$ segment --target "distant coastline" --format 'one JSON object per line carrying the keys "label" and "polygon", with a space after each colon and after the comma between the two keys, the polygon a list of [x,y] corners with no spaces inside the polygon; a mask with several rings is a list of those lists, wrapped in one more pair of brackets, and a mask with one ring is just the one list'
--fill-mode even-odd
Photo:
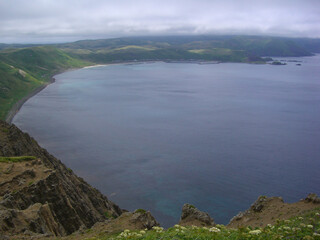
{"label": "distant coastline", "polygon": [[[74,70],[90,68],[98,67],[102,66],[115,65],[120,64],[118,65],[125,64],[140,64],[149,63],[162,62],[166,62],[164,61],[125,61],[121,62],[115,62],[103,64],[96,64],[79,68],[71,68],[57,73],[52,76],[50,81],[36,88],[31,92],[27,95],[18,101],[11,109],[4,120],[8,123],[11,124],[13,119],[15,116],[19,111],[25,102],[43,90],[49,85],[55,82],[55,76],[62,73]],[[185,63],[185,61],[181,61],[181,63]]]}
{"label": "distant coastline", "polygon": [[40,92],[44,89],[50,84],[55,82],[55,78],[53,77],[52,77],[50,82],[46,83],[35,89],[26,96],[24,97],[15,104],[11,109],[7,115],[5,121],[10,124],[11,124],[14,117],[19,111],[23,105],[26,101]]}
{"label": "distant coastline", "polygon": [[15,116],[19,111],[23,105],[24,103],[37,94],[47,87],[49,85],[55,82],[55,76],[62,73],[74,70],[80,69],[82,68],[72,68],[59,72],[56,73],[50,78],[51,80],[36,88],[27,95],[18,101],[11,109],[7,115],[5,119],[6,122],[10,124],[11,124],[13,119]]}
{"label": "distant coastline", "polygon": [[[213,61],[199,60],[172,60],[166,59],[168,60],[151,60],[137,61],[133,60],[125,61],[119,61],[111,62],[104,64],[96,64],[83,67],[79,68],[72,68],[59,72],[55,74],[51,77],[51,81],[46,83],[43,85],[35,89],[30,93],[26,96],[17,102],[12,108],[7,115],[5,121],[8,123],[12,123],[12,121],[14,117],[19,111],[25,102],[40,92],[44,89],[49,85],[55,82],[55,76],[62,73],[74,70],[83,69],[113,65],[122,65],[143,64],[147,64],[160,62],[167,63],[187,63],[203,65],[207,64],[211,64],[230,63],[230,62]],[[258,64],[254,62],[253,62],[248,62],[245,64]],[[257,63],[259,64],[265,64],[267,63]],[[234,62],[237,63],[244,63],[242,62]]]}

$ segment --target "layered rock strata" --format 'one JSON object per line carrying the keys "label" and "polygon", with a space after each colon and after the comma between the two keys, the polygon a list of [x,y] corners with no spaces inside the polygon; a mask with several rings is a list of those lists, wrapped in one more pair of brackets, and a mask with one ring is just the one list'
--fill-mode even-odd
{"label": "layered rock strata", "polygon": [[320,207],[320,198],[315,194],[309,194],[306,198],[294,203],[285,203],[281,197],[271,197],[261,196],[252,204],[248,210],[241,212],[231,219],[228,226],[233,228],[249,226],[254,227],[263,227],[269,224],[275,224],[277,220],[283,220],[288,219],[292,217],[302,215],[306,212],[315,208]]}
{"label": "layered rock strata", "polygon": [[182,209],[182,213],[180,219],[179,225],[186,226],[196,226],[200,227],[205,226],[213,226],[215,225],[214,220],[210,217],[208,213],[204,212],[201,211],[194,206],[190,204],[184,204]]}
{"label": "layered rock strata", "polygon": [[62,236],[70,234],[76,231],[81,227],[89,228],[98,222],[105,221],[109,217],[116,218],[124,212],[117,205],[110,201],[96,189],[92,187],[82,179],[77,176],[60,161],[51,155],[44,149],[40,147],[34,139],[14,126],[1,121],[0,124],[0,157],[29,156],[34,156],[35,160],[30,161],[12,162],[0,162],[0,233],[13,234],[20,234],[24,232],[31,232],[49,235]]}

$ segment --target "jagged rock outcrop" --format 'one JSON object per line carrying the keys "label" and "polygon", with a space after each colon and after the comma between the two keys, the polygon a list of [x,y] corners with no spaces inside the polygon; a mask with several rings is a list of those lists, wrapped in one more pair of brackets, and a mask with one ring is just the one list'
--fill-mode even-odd
{"label": "jagged rock outcrop", "polygon": [[200,211],[197,208],[190,204],[184,204],[182,210],[182,212],[180,220],[179,225],[186,226],[192,226],[192,225],[201,227],[202,226],[213,226],[215,225],[214,220],[210,217],[208,213]]}
{"label": "jagged rock outcrop", "polygon": [[146,228],[150,230],[152,227],[157,226],[161,226],[151,214],[150,211],[146,211],[142,209],[139,209],[134,212],[129,214],[131,214],[129,221],[129,223],[133,224],[135,226],[139,229],[144,229]]}
{"label": "jagged rock outcrop", "polygon": [[[133,212],[126,212],[124,213],[119,217],[115,219],[111,219],[104,222],[99,222],[95,224],[92,228],[92,231],[96,233],[103,233],[112,234],[121,232],[125,230],[125,229],[134,230],[138,230],[151,229],[155,226],[159,226],[159,224],[149,211],[145,211],[141,209],[140,209]],[[78,233],[81,234],[81,232]]]}
{"label": "jagged rock outcrop", "polygon": [[262,227],[268,224],[274,224],[277,219],[282,220],[288,219],[292,217],[300,215],[307,211],[315,208],[320,206],[319,197],[315,194],[308,194],[307,198],[295,203],[285,203],[281,197],[271,197],[261,196],[252,204],[248,210],[241,212],[231,219],[228,226],[233,228],[249,226],[254,227]]}
{"label": "jagged rock outcrop", "polygon": [[319,204],[320,202],[320,197],[316,196],[318,195],[314,193],[310,193],[305,199],[306,202],[310,202],[315,204]]}
{"label": "jagged rock outcrop", "polygon": [[60,236],[68,235],[76,231],[82,226],[88,228],[100,221],[105,221],[108,216],[116,217],[120,216],[123,212],[119,207],[109,200],[97,190],[76,175],[56,158],[51,155],[44,149],[39,146],[33,138],[19,130],[16,126],[0,121],[0,156],[34,156],[38,159],[32,161],[17,163],[2,163],[0,170],[0,180],[2,175],[3,179],[0,184],[0,233],[13,234],[19,234],[28,231],[36,233]]}
{"label": "jagged rock outcrop", "polygon": [[283,203],[283,199],[280,197],[267,198],[266,196],[259,196],[257,200],[251,205],[249,209],[243,212],[240,212],[230,220],[230,224],[243,219],[245,218],[246,220],[246,216],[250,215],[252,213],[257,213],[262,211],[262,210],[269,202],[274,201],[278,201],[282,203]]}

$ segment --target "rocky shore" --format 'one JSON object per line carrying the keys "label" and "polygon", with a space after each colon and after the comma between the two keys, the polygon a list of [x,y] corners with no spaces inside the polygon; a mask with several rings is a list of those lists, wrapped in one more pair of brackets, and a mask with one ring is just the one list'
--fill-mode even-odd
{"label": "rocky shore", "polygon": [[[100,234],[116,234],[126,230],[133,230],[162,229],[150,212],[141,209],[131,212],[122,209],[97,190],[92,187],[81,178],[77,176],[60,161],[51,155],[44,149],[39,146],[35,140],[15,126],[1,121],[0,126],[0,239],[22,239],[60,237],[71,235],[69,239],[83,239]],[[249,209],[232,218],[226,228],[260,227],[303,214],[308,211],[320,207],[320,198],[315,194],[309,194],[306,198],[296,203],[286,203],[279,197],[271,197],[261,196],[253,203]],[[185,204],[182,208],[179,226],[208,227],[216,227],[214,219],[206,213],[201,211],[191,204]]]}
{"label": "rocky shore", "polygon": [[77,176],[61,162],[39,146],[28,134],[21,132],[17,127],[8,124],[4,122],[0,122],[0,157],[8,157],[31,156],[36,160],[16,162],[8,160],[0,161],[0,233],[19,234],[26,232],[31,232],[59,236],[64,236],[72,233],[78,230],[82,227],[88,228],[92,226],[97,222],[106,220],[106,219],[120,216],[124,211],[97,190],[92,187],[83,180]]}
{"label": "rocky shore", "polygon": [[37,88],[26,96],[20,100],[12,107],[10,111],[7,115],[6,117],[6,121],[7,123],[11,123],[14,117],[18,112],[26,101],[40,92],[50,84],[56,81],[55,80],[53,77],[52,80],[50,82],[43,85]]}

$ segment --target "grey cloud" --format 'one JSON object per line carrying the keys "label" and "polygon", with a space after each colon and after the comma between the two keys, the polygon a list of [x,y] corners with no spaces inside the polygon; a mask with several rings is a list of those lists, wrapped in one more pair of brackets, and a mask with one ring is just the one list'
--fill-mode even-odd
{"label": "grey cloud", "polygon": [[261,34],[281,36],[304,37],[320,37],[320,0],[284,0],[280,1],[228,0],[220,1],[210,0],[164,0],[160,1],[142,0],[131,1],[127,0],[108,1],[98,0],[34,0],[30,1],[20,0],[0,1],[0,42],[44,42],[71,41],[86,38],[102,38],[139,35],[192,34]]}

